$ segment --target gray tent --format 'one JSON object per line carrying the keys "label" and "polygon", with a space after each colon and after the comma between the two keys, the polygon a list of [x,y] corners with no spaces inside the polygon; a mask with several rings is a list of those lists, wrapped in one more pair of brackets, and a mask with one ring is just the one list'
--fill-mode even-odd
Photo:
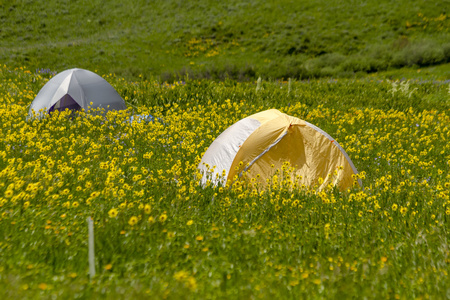
{"label": "gray tent", "polygon": [[37,116],[42,116],[42,112],[50,112],[56,110],[64,111],[67,108],[73,110],[102,108],[106,111],[111,110],[121,110],[126,109],[125,102],[113,87],[104,79],[98,75],[90,71],[82,69],[74,68],[59,73],[45,84],[31,104],[29,112],[29,117],[33,117],[33,110]]}

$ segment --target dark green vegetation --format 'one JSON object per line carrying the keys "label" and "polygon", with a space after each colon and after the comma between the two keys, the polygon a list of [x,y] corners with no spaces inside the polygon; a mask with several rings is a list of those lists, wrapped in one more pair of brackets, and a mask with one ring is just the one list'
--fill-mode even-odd
{"label": "dark green vegetation", "polygon": [[2,0],[0,4],[0,61],[12,67],[25,66],[32,70],[37,68],[50,69],[58,72],[71,67],[79,67],[98,71],[103,74],[111,72],[130,78],[158,76],[164,80],[172,80],[189,73],[191,77],[214,78],[222,79],[229,77],[239,79],[262,78],[308,78],[322,76],[348,76],[404,67],[421,67],[449,62],[450,56],[450,21],[448,15],[449,0],[432,1],[339,1],[335,0],[293,1],[175,1],[114,0],[70,1],[57,0],[41,1],[24,0],[8,1]]}

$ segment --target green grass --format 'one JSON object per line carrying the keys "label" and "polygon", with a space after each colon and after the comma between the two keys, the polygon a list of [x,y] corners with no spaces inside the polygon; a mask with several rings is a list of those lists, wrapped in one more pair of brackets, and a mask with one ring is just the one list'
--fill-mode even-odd
{"label": "green grass", "polygon": [[[62,1],[0,0],[0,213],[0,299],[98,298],[113,299],[270,299],[351,299],[449,299],[450,245],[450,146],[449,19],[447,13],[448,1],[308,1],[254,1],[248,4],[237,1]],[[263,192],[242,181],[230,188],[199,187],[196,167],[204,151],[221,132],[241,118],[272,107],[316,125],[334,137],[348,153],[359,172],[365,188],[342,192],[331,188],[319,193],[276,185]],[[27,107],[52,74],[75,66],[95,71],[112,84],[130,107],[126,112],[103,117],[87,115],[69,117],[64,113],[38,121],[26,122]],[[96,277],[89,279],[87,217],[94,219]],[[163,122],[128,124],[127,117],[139,113],[152,114]],[[256,79],[263,78],[258,90]]]}
{"label": "green grass", "polygon": [[379,79],[404,80],[416,80],[420,81],[433,80],[439,80],[444,81],[450,79],[450,64],[443,64],[440,65],[422,68],[408,68],[396,69],[388,71],[381,72],[371,75],[374,77]]}
{"label": "green grass", "polygon": [[25,66],[32,70],[39,68],[50,69],[58,72],[71,67],[79,67],[136,79],[141,75],[145,78],[159,77],[163,80],[172,80],[189,73],[191,77],[223,79],[229,77],[242,80],[260,77],[267,78],[308,78],[326,76],[348,77],[360,73],[375,72],[407,66],[424,66],[444,63],[450,60],[449,21],[446,9],[448,1],[438,1],[431,4],[423,1],[367,1],[363,2],[314,0],[307,3],[293,1],[254,1],[250,3],[235,1],[196,1],[192,2],[168,1],[60,1],[52,0],[46,1],[0,1],[0,61],[12,67]]}
{"label": "green grass", "polygon": [[[0,295],[4,298],[34,299],[39,298],[157,298],[182,299],[215,298],[233,299],[264,298],[363,298],[376,299],[447,298],[450,287],[447,278],[450,270],[449,233],[450,210],[449,193],[449,112],[450,105],[449,82],[432,80],[393,82],[368,78],[300,81],[263,81],[257,92],[255,83],[242,83],[230,80],[217,83],[206,80],[187,80],[185,84],[168,85],[157,81],[129,81],[111,74],[104,76],[133,107],[124,114],[111,114],[108,119],[87,115],[72,119],[59,114],[41,121],[26,122],[27,106],[50,75],[3,67],[0,72],[0,207]],[[275,108],[316,125],[332,135],[345,149],[359,171],[365,188],[344,192],[331,189],[318,193],[274,185],[263,194],[244,181],[230,189],[198,186],[196,167],[203,152],[223,130],[241,118],[268,108]],[[88,267],[87,216],[95,221],[96,277],[90,281]],[[130,124],[124,121],[130,114],[140,112],[162,118],[163,122]]]}

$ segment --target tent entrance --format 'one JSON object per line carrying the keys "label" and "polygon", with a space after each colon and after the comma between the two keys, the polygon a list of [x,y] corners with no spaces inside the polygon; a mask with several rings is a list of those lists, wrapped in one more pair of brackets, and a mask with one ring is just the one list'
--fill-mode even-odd
{"label": "tent entrance", "polygon": [[60,111],[64,111],[66,108],[70,110],[76,111],[77,110],[81,110],[81,107],[70,95],[66,94],[52,106],[49,110],[49,112],[55,111],[56,110]]}

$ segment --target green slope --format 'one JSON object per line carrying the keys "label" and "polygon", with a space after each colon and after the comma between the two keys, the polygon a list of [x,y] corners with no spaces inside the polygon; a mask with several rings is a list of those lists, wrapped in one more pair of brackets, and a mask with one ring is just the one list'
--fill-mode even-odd
{"label": "green slope", "polygon": [[241,79],[258,77],[288,77],[305,78],[319,76],[350,76],[359,72],[372,72],[407,66],[424,66],[444,63],[450,61],[450,23],[447,13],[450,1],[442,0],[433,2],[425,1],[322,1],[254,1],[250,2],[234,1],[146,1],[142,0],[42,1],[4,1],[0,2],[0,61],[12,67],[25,66],[31,69],[46,68],[57,71],[76,66],[106,73],[113,72],[130,78],[160,76],[164,79],[172,79],[188,72],[192,76],[222,78],[227,76]]}

